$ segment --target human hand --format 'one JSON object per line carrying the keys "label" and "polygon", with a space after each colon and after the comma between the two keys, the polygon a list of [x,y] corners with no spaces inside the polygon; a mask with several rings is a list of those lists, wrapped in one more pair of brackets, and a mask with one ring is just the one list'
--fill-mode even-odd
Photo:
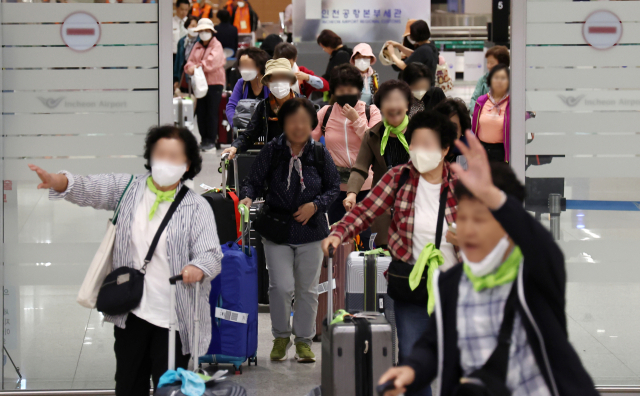
{"label": "human hand", "polygon": [[457,235],[458,234],[451,232],[453,231],[448,230],[446,234],[446,241],[450,243],[455,246],[459,246]]}
{"label": "human hand", "polygon": [[309,74],[299,71],[295,73],[296,78],[300,81],[308,81],[309,79]]}
{"label": "human hand", "polygon": [[204,278],[204,274],[202,270],[192,265],[188,265],[180,272],[183,277],[182,283],[187,284],[194,283],[200,281]]}
{"label": "human hand", "polygon": [[229,159],[233,159],[236,155],[237,151],[237,148],[235,147],[230,147],[226,149],[225,149],[222,154],[229,153]]}
{"label": "human hand", "polygon": [[29,164],[29,168],[36,173],[42,182],[36,187],[39,189],[52,189],[55,191],[60,193],[65,191],[67,189],[68,181],[67,177],[63,174],[58,174],[50,173],[35,165]]}
{"label": "human hand", "polygon": [[468,146],[459,140],[456,140],[455,144],[467,160],[467,171],[459,164],[455,163],[451,165],[451,169],[458,175],[460,182],[479,200],[486,205],[492,210],[498,209],[502,204],[504,200],[504,193],[497,188],[493,183],[491,173],[491,169],[487,154],[484,148],[477,137],[468,130],[466,135]]}
{"label": "human hand", "polygon": [[173,89],[174,87],[174,91],[178,89],[179,89],[180,83],[178,82],[174,82]]}
{"label": "human hand", "polygon": [[351,192],[352,193],[348,193],[346,197],[343,201],[343,207],[344,205],[346,211],[348,212],[352,210],[356,203],[356,199],[357,195],[355,193]]}
{"label": "human hand", "polygon": [[335,236],[329,236],[323,240],[321,246],[325,256],[329,258],[329,247],[332,246],[334,251],[338,248],[341,242],[340,238],[339,238]]}
{"label": "human hand", "polygon": [[316,211],[316,207],[313,202],[309,202],[299,207],[297,212],[293,214],[295,220],[299,222],[303,225],[306,225],[309,219],[314,215]]}
{"label": "human hand", "polygon": [[342,107],[341,111],[342,115],[349,119],[352,123],[353,122],[357,121],[359,117],[357,112],[353,107],[348,104],[346,104]]}
{"label": "human hand", "polygon": [[187,68],[187,74],[192,75],[194,74],[195,70],[195,65],[192,65]]}
{"label": "human hand", "polygon": [[415,378],[415,371],[411,367],[405,366],[400,366],[398,367],[394,367],[390,369],[385,373],[381,377],[378,384],[381,385],[390,380],[394,380],[395,389],[385,392],[384,396],[396,396],[406,393],[406,387],[410,385],[414,382]]}
{"label": "human hand", "polygon": [[240,204],[244,204],[248,208],[250,207],[252,203],[252,199],[247,197],[240,201]]}

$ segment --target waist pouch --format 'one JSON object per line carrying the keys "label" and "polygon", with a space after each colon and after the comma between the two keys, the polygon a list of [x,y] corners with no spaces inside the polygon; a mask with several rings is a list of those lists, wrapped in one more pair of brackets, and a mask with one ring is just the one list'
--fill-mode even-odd
{"label": "waist pouch", "polygon": [[427,272],[425,270],[418,286],[415,290],[411,290],[409,283],[409,278],[414,266],[402,261],[395,260],[390,263],[387,274],[388,275],[387,294],[395,301],[425,306],[426,307],[428,302],[427,279]]}
{"label": "waist pouch", "polygon": [[282,244],[286,242],[288,238],[291,221],[293,220],[293,215],[287,211],[273,209],[266,204],[263,205],[254,222],[254,230],[267,240],[277,244]]}

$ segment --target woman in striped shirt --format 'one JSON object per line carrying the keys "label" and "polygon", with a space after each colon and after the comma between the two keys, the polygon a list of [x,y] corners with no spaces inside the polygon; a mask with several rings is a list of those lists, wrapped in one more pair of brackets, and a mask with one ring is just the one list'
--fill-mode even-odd
{"label": "woman in striped shirt", "polygon": [[[114,323],[116,366],[116,395],[149,395],[149,378],[152,378],[155,389],[162,374],[167,370],[170,291],[169,277],[183,274],[183,283],[177,285],[176,304],[179,333],[176,342],[176,366],[186,368],[191,354],[204,355],[209,347],[212,329],[209,302],[210,280],[220,273],[222,255],[212,211],[205,199],[189,189],[169,222],[146,269],[143,295],[139,306],[127,314],[114,316],[105,315],[105,320]],[[145,166],[150,172],[133,177],[129,174],[105,174],[85,176],[75,175],[68,172],[50,173],[34,165],[28,165],[42,181],[38,189],[49,189],[49,199],[64,199],[80,206],[89,206],[97,209],[114,210],[121,199],[113,253],[113,270],[121,267],[142,268],[147,251],[176,194],[183,187],[183,182],[196,176],[201,170],[202,160],[195,137],[186,129],[170,126],[152,127],[146,138],[144,158],[148,161]],[[198,317],[200,322],[198,351],[191,351],[193,332],[195,296],[194,282],[203,281],[200,296]]]}

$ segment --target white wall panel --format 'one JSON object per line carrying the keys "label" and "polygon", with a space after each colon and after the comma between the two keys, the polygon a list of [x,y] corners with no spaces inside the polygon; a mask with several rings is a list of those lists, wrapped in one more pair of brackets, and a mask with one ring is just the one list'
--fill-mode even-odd
{"label": "white wall panel", "polygon": [[86,52],[77,52],[65,47],[3,47],[2,52],[4,68],[40,68],[65,67],[158,67],[158,48],[155,44],[148,46],[128,46],[96,47]]}
{"label": "white wall panel", "polygon": [[605,9],[610,11],[617,15],[622,22],[635,22],[640,20],[640,8],[637,2],[631,1],[612,1],[605,4],[596,1],[586,2],[574,2],[570,1],[566,2],[555,2],[552,5],[547,2],[536,2],[529,0],[527,3],[527,19],[528,23],[560,22],[584,22],[586,18],[595,11]]}
{"label": "white wall panel", "polygon": [[75,156],[100,156],[133,155],[143,155],[145,134],[138,135],[100,136],[55,136],[5,137],[4,142],[5,158],[16,158],[29,157],[33,158],[50,156],[54,157]]}
{"label": "white wall panel", "polygon": [[80,11],[90,12],[101,22],[157,21],[158,19],[158,10],[156,4],[80,4],[64,3],[58,4],[52,3],[48,4],[40,3],[8,3],[2,2],[2,19],[3,23],[31,23],[54,22],[62,22],[69,14]]}
{"label": "white wall panel", "polygon": [[[41,45],[66,45],[62,39],[61,32],[61,25],[5,25],[2,26],[2,42],[4,46]],[[138,44],[158,44],[158,27],[157,23],[146,23],[142,24],[130,23],[125,24],[101,24],[100,38],[97,45]]]}
{"label": "white wall panel", "polygon": [[640,112],[633,111],[623,112],[578,112],[560,111],[544,112],[538,111],[535,118],[530,119],[526,121],[526,132],[530,133],[547,132],[640,132]]}
{"label": "white wall panel", "polygon": [[526,90],[540,90],[549,89],[553,90],[566,89],[640,89],[640,68],[636,67],[628,68],[529,68],[526,72]]}
{"label": "white wall panel", "polygon": [[68,69],[20,70],[5,70],[2,74],[3,90],[34,90],[38,91],[51,90],[95,89],[129,89],[133,88],[142,89],[158,89],[158,69],[97,69]]}
{"label": "white wall panel", "polygon": [[536,134],[534,140],[525,146],[527,154],[541,155],[548,154],[564,154],[568,156],[575,155],[640,155],[640,134],[636,133],[620,134],[559,134],[554,135],[540,134]]}
{"label": "white wall panel", "polygon": [[[557,66],[563,67],[574,66],[612,66],[616,67],[625,66],[629,67],[636,66],[640,66],[640,56],[637,55],[640,51],[640,46],[616,46],[606,50],[599,50],[586,46],[531,46],[526,48],[526,59],[527,67],[534,67]],[[640,43],[640,36],[638,40]]]}
{"label": "white wall panel", "polygon": [[33,180],[34,176],[33,172],[28,168],[28,164],[34,164],[52,172],[60,170],[66,170],[70,172],[84,175],[88,174],[107,173],[111,172],[116,173],[129,173],[133,172],[141,174],[146,172],[144,166],[145,160],[141,158],[106,158],[84,159],[5,159],[5,174],[4,178],[7,180]]}
{"label": "white wall panel", "polygon": [[158,109],[158,91],[99,91],[97,92],[23,92],[3,93],[4,113],[99,113],[122,112],[151,112]]}
{"label": "white wall panel", "polygon": [[[527,99],[527,110],[538,111],[640,111],[640,91],[633,90],[627,91],[603,91],[528,91],[526,95]],[[616,122],[613,118],[611,122]]]}
{"label": "white wall panel", "polygon": [[[580,23],[527,23],[527,34],[526,41],[527,45],[536,44],[587,44],[582,33],[584,24]],[[622,22],[622,35],[618,44],[635,44],[640,43],[640,24],[633,22]]]}
{"label": "white wall panel", "polygon": [[[6,136],[27,135],[52,134],[108,134],[139,133],[146,132],[151,126],[159,124],[157,111],[147,113],[114,113],[92,114],[88,113],[82,114],[20,114],[3,116],[3,132]],[[117,137],[112,137],[117,140]]]}
{"label": "white wall panel", "polygon": [[566,158],[554,158],[550,164],[539,166],[530,166],[526,172],[526,177],[562,177],[567,178],[578,177],[582,178],[615,177],[621,178],[630,177],[636,178],[640,177],[640,158],[636,157],[628,157],[624,158],[614,157],[605,158],[591,157],[568,157]]}

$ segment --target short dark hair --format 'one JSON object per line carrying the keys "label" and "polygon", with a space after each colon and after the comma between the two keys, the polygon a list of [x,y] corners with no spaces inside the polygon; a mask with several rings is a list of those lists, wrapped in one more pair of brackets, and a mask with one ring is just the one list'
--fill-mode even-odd
{"label": "short dark hair", "polygon": [[191,22],[195,20],[197,23],[198,19],[198,18],[194,16],[190,15],[188,15],[184,23],[184,25],[185,29],[189,29],[188,28],[191,23]]}
{"label": "short dark hair", "polygon": [[259,48],[265,51],[266,51],[269,56],[273,58],[274,50],[275,48],[278,44],[283,42],[283,40],[279,35],[275,34],[270,34],[263,40]]}
{"label": "short dark hair", "polygon": [[508,48],[505,46],[498,45],[488,49],[485,55],[485,59],[492,55],[499,63],[504,64],[508,66],[510,65],[510,54]]}
{"label": "short dark hair", "polygon": [[183,142],[185,150],[185,154],[189,162],[189,168],[180,179],[184,180],[193,179],[202,170],[202,159],[199,147],[196,139],[192,133],[186,128],[181,128],[171,125],[163,125],[161,126],[155,126],[150,128],[145,139],[144,158],[146,161],[145,168],[151,171],[151,155],[154,147],[159,140],[163,138],[172,139],[177,139]]}
{"label": "short dark hair", "polygon": [[316,110],[312,102],[306,98],[302,97],[298,97],[287,100],[282,106],[278,112],[278,123],[284,133],[286,119],[295,113],[301,108],[305,110],[309,115],[311,119],[311,130],[313,130],[317,127],[318,123],[317,115]]}
{"label": "short dark hair", "polygon": [[494,66],[489,72],[487,79],[487,84],[490,89],[492,79],[495,74],[500,71],[505,71],[507,75],[507,78],[510,78],[510,71],[508,66],[504,64],[499,64],[495,66]]}
{"label": "short dark hair", "polygon": [[404,135],[409,145],[411,142],[412,136],[416,129],[427,128],[432,130],[439,134],[440,141],[442,149],[448,148],[452,148],[454,142],[457,138],[456,126],[450,121],[449,117],[432,110],[419,112],[414,115],[409,122],[407,129]]}
{"label": "short dark hair", "polygon": [[180,7],[180,5],[185,4],[190,7],[191,7],[189,0],[177,0],[175,5],[176,9]]}
{"label": "short dark hair", "polygon": [[464,101],[458,98],[453,98],[449,97],[444,100],[436,105],[433,110],[438,112],[450,118],[451,117],[456,114],[458,115],[460,122],[461,130],[461,134],[464,136],[467,130],[471,128],[471,123],[470,114],[466,105]]}
{"label": "short dark hair", "polygon": [[331,30],[326,29],[321,32],[317,38],[317,43],[325,47],[334,49],[341,45],[342,45],[342,41],[341,37]]}
{"label": "short dark hair", "polygon": [[231,14],[225,9],[220,9],[216,14],[216,16],[221,23],[229,23],[231,20]]}
{"label": "short dark hair", "polygon": [[239,67],[240,58],[245,55],[247,56],[255,62],[260,74],[265,75],[266,62],[270,60],[269,54],[265,51],[259,48],[255,47],[247,47],[239,50],[236,56],[237,60],[236,67]]}
{"label": "short dark hair", "polygon": [[409,85],[413,84],[415,82],[420,79],[425,78],[429,80],[431,86],[435,85],[434,84],[432,71],[428,67],[422,63],[418,62],[414,62],[407,65],[405,69],[401,73],[400,78],[404,81]]}
{"label": "short dark hair", "polygon": [[282,42],[277,45],[274,50],[273,57],[274,59],[283,58],[290,60],[296,60],[298,56],[298,52],[296,47],[292,44],[286,42]]}
{"label": "short dark hair", "polygon": [[[491,162],[490,164],[493,183],[496,187],[503,191],[508,195],[513,197],[521,203],[524,202],[526,193],[525,188],[518,179],[510,166],[503,162]],[[459,180],[455,188],[455,195],[459,201],[465,198],[475,199],[475,197]]]}
{"label": "short dark hair", "polygon": [[377,108],[381,110],[381,104],[384,98],[390,93],[395,90],[399,90],[405,97],[408,103],[411,104],[413,95],[409,86],[406,82],[399,80],[388,80],[380,85],[378,90],[374,96],[374,103]]}
{"label": "short dark hair", "polygon": [[364,87],[364,83],[361,72],[353,65],[348,63],[334,67],[331,72],[329,84],[330,86],[330,94],[334,94],[335,90],[340,86],[349,86],[356,87],[361,92]]}
{"label": "short dark hair", "polygon": [[419,20],[415,22],[410,26],[410,36],[414,41],[419,42],[426,41],[430,39],[430,30],[428,24],[423,20]]}

